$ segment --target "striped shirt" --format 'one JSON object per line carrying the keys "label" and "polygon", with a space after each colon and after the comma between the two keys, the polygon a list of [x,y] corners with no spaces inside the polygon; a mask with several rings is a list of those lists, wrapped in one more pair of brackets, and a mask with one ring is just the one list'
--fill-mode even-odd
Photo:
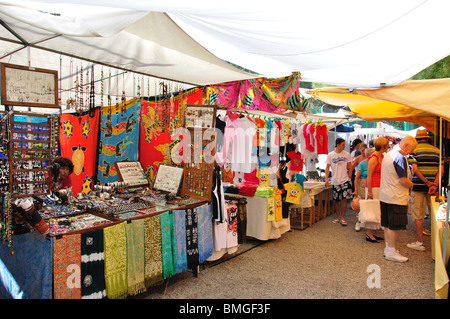
{"label": "striped shirt", "polygon": [[[416,148],[414,152],[408,160],[409,164],[417,164],[419,170],[429,181],[434,182],[437,175],[439,171],[439,167],[440,153],[439,149],[433,146],[428,143],[419,143]],[[414,185],[413,187],[413,191],[428,191],[428,187],[426,185],[419,177],[414,174],[412,181]]]}

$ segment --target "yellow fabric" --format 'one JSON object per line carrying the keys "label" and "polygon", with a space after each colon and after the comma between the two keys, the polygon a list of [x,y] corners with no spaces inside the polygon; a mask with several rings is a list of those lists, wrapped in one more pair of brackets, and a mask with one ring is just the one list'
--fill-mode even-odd
{"label": "yellow fabric", "polygon": [[311,94],[324,102],[335,105],[348,105],[357,116],[369,121],[392,120],[409,122],[413,122],[423,126],[432,132],[437,133],[435,120],[438,116],[450,121],[450,112],[448,112],[450,101],[450,78],[443,79],[421,80],[414,80],[406,81],[396,86],[371,90],[353,89],[352,93],[346,88],[335,87],[323,88],[312,91]]}
{"label": "yellow fabric", "polygon": [[435,293],[436,299],[448,299],[449,279],[446,270],[446,266],[449,258],[450,252],[450,245],[447,246],[446,260],[444,263],[443,256],[444,230],[443,223],[436,221],[436,213],[439,207],[439,203],[435,203],[434,196],[431,201],[432,203],[432,208],[430,213],[431,223],[431,246],[432,244],[431,253],[432,257],[435,261]]}

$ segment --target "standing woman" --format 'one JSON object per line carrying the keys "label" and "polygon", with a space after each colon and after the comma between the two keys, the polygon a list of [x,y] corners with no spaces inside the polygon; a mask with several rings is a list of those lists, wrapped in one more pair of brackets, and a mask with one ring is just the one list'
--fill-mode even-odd
{"label": "standing woman", "polygon": [[72,185],[71,179],[70,175],[71,175],[74,169],[74,166],[72,162],[69,158],[58,156],[53,160],[53,164],[57,163],[59,165],[58,178],[56,182],[54,191],[58,191],[63,189],[70,188]]}
{"label": "standing woman", "polygon": [[[383,153],[387,151],[388,147],[388,140],[384,138],[380,137],[374,140],[375,151],[368,159],[368,166],[366,184],[366,199],[379,199],[379,195],[381,175],[381,165],[383,158]],[[378,242],[378,240],[383,240],[383,238],[375,235],[375,231],[382,228],[381,227],[380,223],[366,223],[360,225],[366,229],[366,233],[365,237],[367,241],[372,242]]]}

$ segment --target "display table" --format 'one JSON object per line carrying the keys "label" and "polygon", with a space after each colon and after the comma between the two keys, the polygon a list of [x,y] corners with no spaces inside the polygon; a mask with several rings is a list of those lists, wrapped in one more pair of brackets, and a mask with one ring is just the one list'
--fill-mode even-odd
{"label": "display table", "polygon": [[432,257],[435,261],[435,285],[436,299],[448,299],[448,288],[449,278],[446,269],[450,253],[450,245],[447,245],[446,261],[443,260],[444,238],[444,232],[445,230],[444,223],[436,220],[436,214],[439,208],[439,203],[435,201],[435,197],[432,197],[431,201],[432,203],[432,208],[430,213],[431,223],[431,251]]}
{"label": "display table", "polygon": [[238,195],[235,197],[243,197],[247,199],[247,223],[246,236],[257,239],[262,240],[276,239],[281,237],[281,235],[290,230],[290,222],[289,218],[284,219],[277,221],[267,221],[267,198],[261,197],[249,197]]}

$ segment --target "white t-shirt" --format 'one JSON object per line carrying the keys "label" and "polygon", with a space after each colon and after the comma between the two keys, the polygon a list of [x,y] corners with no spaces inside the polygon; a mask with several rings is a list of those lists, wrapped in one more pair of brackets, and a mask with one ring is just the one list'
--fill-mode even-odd
{"label": "white t-shirt", "polygon": [[408,205],[409,189],[400,184],[399,179],[403,177],[411,178],[410,175],[406,158],[396,149],[392,150],[384,156],[381,166],[380,193],[379,197],[380,201],[387,203],[399,205]]}
{"label": "white t-shirt", "polygon": [[252,152],[253,138],[256,132],[256,125],[245,117],[243,118],[239,118],[234,121],[233,143],[232,148],[231,170],[246,173],[250,173],[252,170],[252,161],[255,159],[252,156]]}
{"label": "white t-shirt", "polygon": [[327,155],[326,163],[331,165],[331,169],[332,175],[331,182],[330,180],[331,185],[341,185],[345,183],[345,182],[349,180],[348,174],[347,163],[351,162],[351,154],[346,151],[342,151],[339,153],[335,152],[337,151],[333,151]]}

